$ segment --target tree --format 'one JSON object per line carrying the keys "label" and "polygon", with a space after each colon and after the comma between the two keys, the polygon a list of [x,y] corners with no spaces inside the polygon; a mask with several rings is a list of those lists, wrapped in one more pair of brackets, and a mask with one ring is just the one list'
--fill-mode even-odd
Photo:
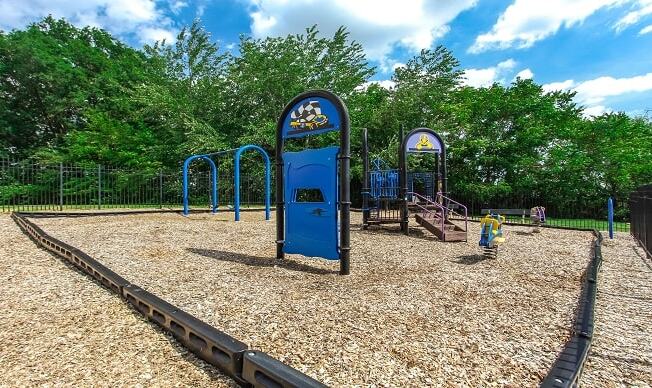
{"label": "tree", "polygon": [[232,136],[249,141],[256,141],[268,147],[273,147],[275,123],[285,104],[296,95],[306,90],[320,88],[329,89],[346,100],[354,94],[357,87],[363,84],[374,71],[366,62],[361,45],[355,42],[350,42],[348,32],[343,28],[338,29],[332,38],[320,38],[318,29],[314,26],[306,30],[306,35],[292,35],[277,38],[255,39],[243,37],[240,43],[240,57],[234,59],[229,69],[229,97],[228,112],[225,112]]}
{"label": "tree", "polygon": [[64,138],[70,131],[87,129],[86,110],[93,109],[115,112],[126,107],[114,98],[120,96],[135,83],[145,81],[148,67],[143,54],[122,44],[104,31],[89,27],[78,29],[63,20],[56,20],[49,16],[40,22],[31,25],[24,31],[14,31],[6,35],[0,35],[0,116],[2,138],[10,145],[12,153],[18,156],[33,155],[37,149],[54,150],[61,144]]}

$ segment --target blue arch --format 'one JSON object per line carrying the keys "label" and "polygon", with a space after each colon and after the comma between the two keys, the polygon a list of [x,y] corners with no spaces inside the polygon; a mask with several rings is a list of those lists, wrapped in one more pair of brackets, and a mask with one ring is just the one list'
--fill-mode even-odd
{"label": "blue arch", "polygon": [[189,166],[193,161],[197,159],[201,159],[206,160],[209,164],[211,169],[212,183],[212,212],[215,213],[217,212],[217,206],[218,202],[217,193],[217,168],[215,164],[211,158],[207,155],[193,155],[184,160],[183,171],[183,205],[184,207],[183,212],[184,216],[189,214],[189,206],[188,173]]}
{"label": "blue arch", "polygon": [[270,220],[270,160],[268,155],[264,149],[256,145],[245,145],[237,149],[234,158],[234,167],[235,173],[234,186],[234,201],[235,221],[240,221],[240,159],[243,152],[252,149],[258,151],[263,156],[265,163],[265,208],[266,220]]}

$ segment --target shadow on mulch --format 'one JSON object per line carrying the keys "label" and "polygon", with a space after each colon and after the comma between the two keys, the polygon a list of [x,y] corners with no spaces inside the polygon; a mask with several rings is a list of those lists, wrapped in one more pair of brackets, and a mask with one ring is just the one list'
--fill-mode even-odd
{"label": "shadow on mulch", "polygon": [[454,262],[459,264],[472,265],[476,264],[478,263],[489,259],[483,255],[479,254],[473,254],[471,255],[467,255],[459,256]]}
{"label": "shadow on mulch", "polygon": [[526,236],[532,236],[535,234],[531,232],[517,231],[513,231],[510,233],[513,233],[517,235]]}
{"label": "shadow on mulch", "polygon": [[652,301],[652,298],[650,298],[635,296],[622,294],[614,293],[607,292],[598,290],[598,294],[613,297],[626,299],[630,299],[642,301]]}
{"label": "shadow on mulch", "polygon": [[[398,227],[391,228],[379,226],[371,226],[366,230],[362,230],[361,227],[356,232],[360,232],[373,235],[391,235],[398,236],[403,234]],[[432,241],[440,241],[437,237],[424,229],[415,227],[409,227],[409,236],[421,239]]]}
{"label": "shadow on mulch", "polygon": [[337,274],[338,270],[331,270],[313,267],[286,259],[282,260],[277,260],[274,258],[255,256],[231,252],[215,250],[192,248],[187,248],[187,251],[207,257],[222,261],[240,264],[255,267],[277,267],[295,271],[303,272],[322,275],[325,274]]}
{"label": "shadow on mulch", "polygon": [[652,272],[652,267],[649,262],[648,258],[647,258],[644,250],[642,248],[643,253],[639,252],[637,248],[639,247],[632,247],[633,250],[638,257],[641,258],[642,262],[647,266],[648,270],[649,268]]}

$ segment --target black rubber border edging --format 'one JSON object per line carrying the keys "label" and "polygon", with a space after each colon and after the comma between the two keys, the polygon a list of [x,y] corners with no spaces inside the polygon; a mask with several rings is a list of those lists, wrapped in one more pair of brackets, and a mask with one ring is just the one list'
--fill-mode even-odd
{"label": "black rubber border edging", "polygon": [[593,242],[593,255],[585,274],[585,278],[573,329],[573,335],[567,342],[550,370],[539,387],[546,388],[562,388],[578,386],[580,377],[591,346],[594,326],[594,312],[597,289],[598,274],[602,263],[601,245],[603,238],[599,231],[593,230],[595,238]]}
{"label": "black rubber border edging", "polygon": [[144,316],[170,333],[183,345],[199,357],[218,368],[242,386],[265,387],[324,387],[326,386],[310,377],[262,352],[248,349],[246,344],[213,327],[160,298],[129,282],[82,251],[64,242],[52,237],[26,218],[29,214],[13,212],[11,216],[20,228],[40,246],[69,262],[94,278],[110,290],[117,294]]}

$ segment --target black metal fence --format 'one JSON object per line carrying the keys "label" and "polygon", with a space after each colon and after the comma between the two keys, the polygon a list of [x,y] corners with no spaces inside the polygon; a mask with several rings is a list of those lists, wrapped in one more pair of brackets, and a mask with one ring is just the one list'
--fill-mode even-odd
{"label": "black metal fence", "polygon": [[[560,202],[551,202],[531,196],[500,198],[494,198],[489,201],[483,201],[473,198],[457,197],[451,193],[452,198],[466,205],[471,219],[478,220],[482,217],[481,209],[530,209],[537,206],[545,206],[546,224],[555,227],[590,230],[595,229],[604,231],[608,230],[608,197],[601,200],[590,200],[586,198],[578,198],[573,202],[564,203]],[[622,200],[614,200],[614,231],[630,232],[629,217],[629,204]],[[529,217],[507,215],[507,221],[514,223],[530,223]]]}
{"label": "black metal fence", "polygon": [[[180,208],[182,204],[182,177],[181,168],[177,171],[144,171],[103,166],[85,166],[65,164],[43,164],[26,161],[0,160],[0,211],[39,211],[77,209],[138,208]],[[189,195],[191,207],[205,209],[210,207],[210,172],[206,166],[199,164],[194,166],[189,175]],[[261,167],[251,171],[243,168],[241,178],[241,206],[264,205],[264,175]],[[231,206],[233,202],[233,171],[227,163],[220,169],[218,179],[218,194],[220,206]]]}
{"label": "black metal fence", "polygon": [[[480,220],[482,216],[481,209],[530,209],[536,206],[546,207],[547,225],[556,227],[589,230],[595,229],[604,231],[608,230],[608,198],[587,198],[579,197],[570,202],[552,201],[532,195],[520,195],[498,196],[487,199],[482,199],[472,195],[466,195],[462,193],[450,192],[449,197],[467,206],[469,218],[473,220]],[[614,231],[625,232],[630,232],[630,208],[627,200],[616,198],[614,202]],[[351,190],[353,206],[360,208],[362,203],[362,186],[358,179],[351,181]],[[529,224],[529,217],[513,216],[507,215],[508,222]]]}
{"label": "black metal fence", "polygon": [[[159,208],[180,208],[182,204],[182,180],[181,167],[177,170],[145,171],[94,165],[44,164],[27,161],[12,161],[0,158],[0,212],[15,211],[44,211],[78,209]],[[451,197],[467,206],[471,219],[480,219],[482,209],[490,208],[513,209],[529,209],[535,206],[545,206],[548,225],[570,228],[607,230],[607,200],[579,198],[574,203],[548,202],[532,196],[515,196],[486,200],[450,193]],[[632,233],[648,233],[640,240],[647,242],[649,250],[651,228],[646,228],[646,223],[652,223],[649,186],[645,186],[633,194],[629,202],[616,200],[614,231],[630,232],[630,206],[639,206],[632,210],[632,222],[638,222],[632,229]],[[262,206],[264,202],[264,170],[258,159],[243,159],[241,178],[241,206]],[[210,172],[207,165],[198,163],[192,165],[189,182],[191,207],[197,209],[210,209]],[[220,207],[228,207],[234,203],[232,160],[226,158],[219,162],[218,189]],[[355,178],[351,183],[351,195],[354,207],[361,207],[361,184]],[[272,203],[274,200],[274,179],[272,179]],[[509,221],[516,222],[529,220],[519,220],[517,216]]]}
{"label": "black metal fence", "polygon": [[639,189],[632,193],[630,197],[631,221],[631,233],[641,244],[647,252],[648,257],[652,257],[652,184],[639,187]]}

